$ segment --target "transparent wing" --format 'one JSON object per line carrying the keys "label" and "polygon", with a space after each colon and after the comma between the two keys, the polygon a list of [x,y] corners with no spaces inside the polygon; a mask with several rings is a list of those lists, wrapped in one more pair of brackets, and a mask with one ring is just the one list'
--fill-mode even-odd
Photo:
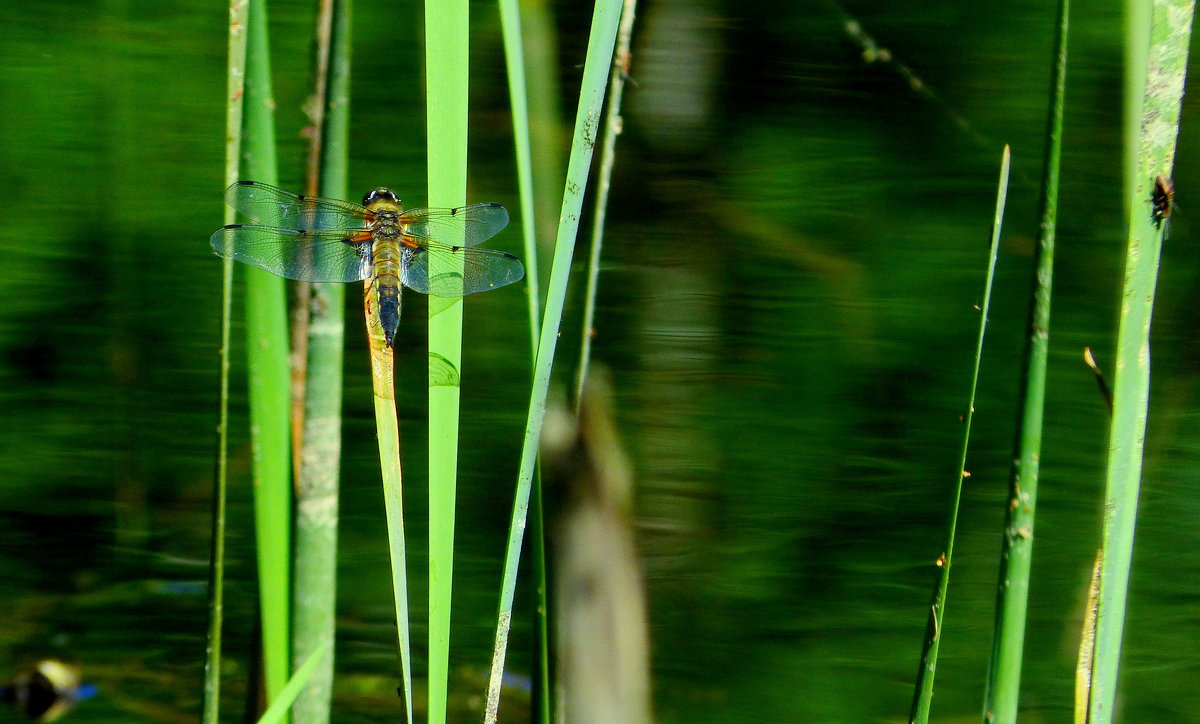
{"label": "transparent wing", "polygon": [[322,282],[350,282],[366,279],[370,274],[369,242],[355,243],[347,241],[345,231],[310,231],[249,225],[231,225],[218,230],[210,237],[210,244],[217,255],[234,259],[285,278],[301,281]]}
{"label": "transparent wing", "polygon": [[270,227],[316,231],[337,229],[358,230],[366,228],[368,219],[372,218],[371,212],[358,204],[313,196],[298,195],[265,183],[250,181],[240,181],[227,188],[225,196],[227,203],[257,224]]}
{"label": "transparent wing", "polygon": [[508,224],[509,218],[507,210],[498,203],[485,202],[452,209],[436,208],[410,210],[400,215],[400,224],[408,235],[419,238],[436,240],[448,245],[475,246],[491,238]]}
{"label": "transparent wing", "polygon": [[[518,258],[511,254],[491,249],[458,247],[451,247],[431,242],[427,248],[412,250],[406,255],[403,284],[416,292],[443,297],[455,297],[495,289],[521,280],[524,275],[523,265]],[[429,266],[432,257],[437,268],[455,269],[461,259],[463,274],[460,279],[456,272],[444,273],[431,278]]]}

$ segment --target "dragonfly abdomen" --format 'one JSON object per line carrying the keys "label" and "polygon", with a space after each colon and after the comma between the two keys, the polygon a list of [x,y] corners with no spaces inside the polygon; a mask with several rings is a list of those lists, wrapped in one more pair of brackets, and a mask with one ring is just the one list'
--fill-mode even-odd
{"label": "dragonfly abdomen", "polygon": [[399,324],[401,309],[401,270],[403,249],[396,239],[389,239],[384,235],[377,235],[372,254],[373,259],[374,281],[373,288],[387,345],[391,347]]}

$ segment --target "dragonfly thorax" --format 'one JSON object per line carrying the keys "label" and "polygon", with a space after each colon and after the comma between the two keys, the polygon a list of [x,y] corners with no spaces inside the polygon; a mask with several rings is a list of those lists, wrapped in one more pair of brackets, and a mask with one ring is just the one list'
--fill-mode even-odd
{"label": "dragonfly thorax", "polygon": [[376,240],[385,239],[394,240],[402,234],[399,227],[403,209],[396,194],[389,189],[380,187],[370,192],[364,197],[364,205],[371,213],[369,224],[372,234]]}
{"label": "dragonfly thorax", "polygon": [[371,229],[371,236],[377,241],[393,241],[401,238],[403,235],[399,227],[394,220],[378,219]]}
{"label": "dragonfly thorax", "polygon": [[377,225],[389,225],[393,226],[398,224],[400,214],[394,210],[383,208],[375,211],[374,217]]}

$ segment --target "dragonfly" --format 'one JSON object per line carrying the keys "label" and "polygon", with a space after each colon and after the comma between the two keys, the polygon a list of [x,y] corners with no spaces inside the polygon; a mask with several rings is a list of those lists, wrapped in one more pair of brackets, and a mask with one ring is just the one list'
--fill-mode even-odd
{"label": "dragonfly", "polygon": [[365,194],[362,204],[309,195],[299,195],[259,181],[239,181],[226,188],[225,201],[254,223],[223,226],[209,238],[215,253],[288,279],[312,282],[349,282],[370,280],[368,293],[374,297],[388,347],[392,347],[399,321],[401,285],[424,294],[453,298],[506,286],[524,278],[524,267],[516,255],[477,246],[499,233],[508,224],[509,214],[501,204],[486,202],[455,208],[422,208],[405,210],[395,192],[382,186]]}

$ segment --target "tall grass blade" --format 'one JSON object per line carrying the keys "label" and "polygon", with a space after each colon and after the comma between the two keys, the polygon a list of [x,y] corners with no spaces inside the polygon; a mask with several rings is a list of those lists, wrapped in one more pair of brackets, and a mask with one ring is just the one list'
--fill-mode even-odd
{"label": "tall grass blade", "polygon": [[[429,578],[428,722],[443,722],[446,718],[459,424],[463,299],[429,296],[428,349]],[[467,0],[426,0],[426,69],[428,185],[429,205],[436,207],[457,207],[466,204],[467,118],[469,63],[469,9]],[[449,273],[461,280],[462,272],[461,258],[456,269],[430,270],[431,276]],[[441,239],[454,246],[462,244],[462,237]]]}
{"label": "tall grass blade", "polygon": [[933,693],[933,687],[949,578],[951,568],[963,479],[967,476],[966,464],[978,377],[987,322],[1010,171],[1010,148],[1005,146],[1002,159],[983,301],[981,305],[980,320],[967,408],[963,418],[964,426],[959,469],[953,492],[945,547],[938,559],[940,574],[930,611],[909,721],[921,724],[928,722]]}
{"label": "tall grass blade", "polygon": [[[538,343],[538,320],[541,304],[534,184],[528,94],[526,81],[524,45],[518,0],[499,0],[512,117],[527,288],[527,304],[531,349],[531,371],[536,358]],[[532,495],[531,550],[534,580],[536,653],[537,675],[534,679],[535,720],[549,724],[551,716],[549,689],[549,657],[548,590],[546,570],[543,509],[541,503],[540,472],[535,472]]]}
{"label": "tall grass blade", "polygon": [[1060,0],[1047,129],[1047,141],[1042,184],[1040,239],[1036,254],[1033,297],[1027,329],[1024,370],[1019,398],[1022,402],[1003,538],[992,654],[984,702],[984,721],[1013,724],[1017,719],[1032,553],[1043,423],[1053,271],[1066,82],[1069,0]]}
{"label": "tall grass blade", "polygon": [[521,223],[528,294],[528,307],[531,342],[531,360],[536,357],[538,320],[540,308],[540,287],[534,199],[534,189],[529,112],[520,14],[517,0],[499,0],[499,4],[509,89],[510,105],[512,113]]}
{"label": "tall grass blade", "polygon": [[330,653],[328,644],[317,648],[302,662],[275,699],[259,719],[257,724],[275,724],[286,721],[288,711],[312,675],[322,659]]}
{"label": "tall grass blade", "polygon": [[[303,420],[303,449],[297,487],[297,517],[294,597],[293,660],[297,665],[323,646],[325,653],[293,708],[294,724],[329,722],[333,682],[338,528],[345,284],[337,283],[312,284],[312,310],[307,324],[307,378]],[[346,198],[348,156],[351,0],[321,0],[321,14],[329,17],[319,23],[318,48],[327,34],[328,62],[318,62],[312,113],[314,123],[310,173],[306,192],[337,198]]]}
{"label": "tall grass blade", "polygon": [[[290,400],[286,303],[284,279],[259,269],[246,268],[245,295],[252,463],[254,481],[256,533],[265,679],[269,701],[273,701],[287,681],[290,664],[289,600],[290,582],[291,469],[289,415]],[[249,9],[241,177],[275,184],[277,180],[274,123],[274,103],[271,90],[266,0],[250,0]]]}
{"label": "tall grass blade", "polygon": [[[521,37],[528,93],[530,144],[532,163],[532,177],[535,238],[539,246],[539,260],[552,255],[552,243],[557,234],[561,187],[565,172],[563,161],[568,152],[565,130],[567,122],[561,111],[566,105],[560,85],[558,36],[553,3],[517,1],[522,32]],[[541,264],[540,285],[547,283],[545,266]],[[541,307],[535,325],[540,327]]]}
{"label": "tall grass blade", "polygon": [[1113,382],[1113,408],[1109,442],[1101,571],[1093,677],[1089,706],[1090,721],[1100,724],[1112,722],[1132,554],[1149,398],[1150,368],[1149,334],[1163,235],[1169,221],[1155,206],[1158,178],[1170,179],[1174,162],[1194,11],[1193,0],[1162,0],[1153,3],[1148,45],[1143,45],[1144,14],[1151,11],[1149,3],[1133,3],[1129,12],[1129,39],[1141,46],[1129,49],[1129,72],[1142,69],[1140,88],[1131,85],[1128,103],[1141,112],[1127,114],[1126,155],[1133,163],[1126,175],[1126,197],[1130,213],[1126,263]]}
{"label": "tall grass blade", "polygon": [[[226,509],[228,482],[228,447],[229,387],[233,266],[233,258],[225,258],[222,269],[221,326],[221,343],[219,353],[219,412],[216,481],[213,503],[213,526],[210,557],[210,576],[208,590],[209,627],[207,633],[202,724],[218,724],[220,717],[220,669],[222,645]],[[245,0],[230,0],[227,65],[225,187],[238,180],[238,161],[240,153],[245,79],[246,33],[247,4]],[[234,222],[235,211],[224,203],[226,225]]]}
{"label": "tall grass blade", "polygon": [[484,719],[489,724],[497,720],[500,688],[511,621],[523,534],[526,524],[533,473],[537,455],[553,361],[582,205],[604,98],[605,88],[612,59],[621,5],[615,0],[599,0],[595,5],[582,81],[545,311],[538,339],[538,350],[508,541]]}
{"label": "tall grass blade", "polygon": [[394,360],[392,347],[387,345],[377,306],[373,303],[372,280],[368,279],[364,287],[364,306],[372,372],[373,396],[392,572],[398,637],[407,722],[413,723],[411,647],[407,577],[407,567],[403,512],[402,481],[398,424],[394,393]]}
{"label": "tall grass blade", "polygon": [[584,304],[580,355],[576,375],[574,394],[574,410],[578,416],[590,359],[591,342],[595,332],[594,321],[599,272],[608,197],[615,158],[615,143],[624,123],[620,114],[623,91],[630,64],[630,51],[632,31],[636,8],[636,0],[624,0],[614,61],[611,72],[608,100],[605,111],[606,119],[597,184]]}

